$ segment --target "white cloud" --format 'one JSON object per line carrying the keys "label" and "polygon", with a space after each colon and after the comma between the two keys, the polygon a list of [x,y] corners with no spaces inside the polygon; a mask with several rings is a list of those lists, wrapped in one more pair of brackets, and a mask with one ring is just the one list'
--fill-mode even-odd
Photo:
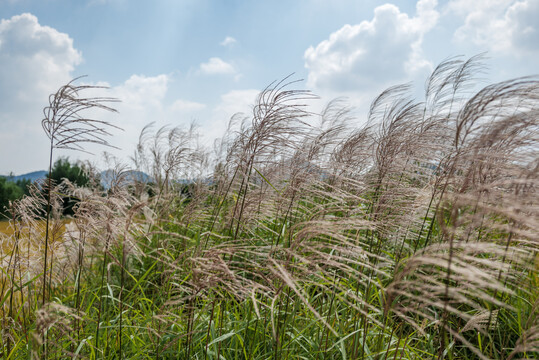
{"label": "white cloud", "polygon": [[[91,144],[84,144],[84,150],[95,156],[77,152],[59,152],[55,156],[62,154],[66,155],[73,159],[89,159],[95,162],[99,166],[104,166],[99,156],[104,150],[127,162],[135,149],[141,131],[148,123],[155,122],[158,127],[171,123],[175,120],[176,114],[166,106],[166,97],[169,90],[168,85],[170,81],[169,75],[161,74],[156,76],[133,75],[119,85],[113,86],[105,82],[90,83],[87,85],[94,85],[108,88],[98,88],[87,91],[82,95],[90,97],[109,97],[119,99],[117,103],[107,104],[118,110],[117,114],[97,109],[87,110],[84,115],[101,121],[105,121],[121,129],[109,128],[111,135],[105,139],[113,146],[119,149],[105,147],[101,145]],[[79,80],[78,85],[83,83]]]}
{"label": "white cloud", "polygon": [[31,14],[26,13],[0,20],[0,122],[5,129],[10,129],[0,135],[0,153],[5,154],[14,154],[14,156],[1,156],[0,161],[0,173],[12,170],[16,172],[28,169],[41,169],[47,166],[47,139],[40,125],[43,107],[48,105],[48,96],[64,84],[71,80],[74,69],[82,60],[82,55],[73,45],[73,40],[66,34],[47,26],[40,25],[37,18]]}
{"label": "white cloud", "polygon": [[212,57],[205,63],[200,64],[200,71],[205,74],[211,75],[218,74],[235,74],[236,72],[235,68],[230,64],[217,57]]}
{"label": "white cloud", "polygon": [[81,53],[73,47],[73,40],[67,35],[49,27],[40,25],[37,18],[33,15],[27,13],[0,21],[0,107],[3,113],[30,106],[35,108],[36,101],[39,109],[45,105],[50,93],[56,91],[59,86],[71,80],[73,70],[82,60]]}
{"label": "white cloud", "polygon": [[228,119],[233,115],[240,112],[246,113],[246,114],[251,116],[252,108],[259,93],[259,90],[251,89],[245,90],[233,90],[221,95],[220,102],[215,109],[215,112]]}
{"label": "white cloud", "polygon": [[[109,141],[114,145],[121,148],[121,151],[113,150],[107,150],[125,161],[133,153],[142,128],[150,122],[155,121],[154,130],[165,125],[178,126],[188,126],[194,119],[197,123],[201,136],[201,140],[208,146],[212,145],[215,139],[223,136],[230,119],[235,113],[243,113],[248,117],[252,116],[252,109],[259,91],[252,89],[230,91],[222,95],[216,105],[210,107],[205,104],[184,99],[176,99],[170,102],[166,101],[169,94],[168,84],[172,80],[166,75],[161,75],[150,77],[139,75],[134,75],[120,85],[110,89],[106,96],[113,96],[118,98],[122,101],[117,107],[119,114],[102,114],[101,119],[107,120],[124,129],[124,131],[114,131],[114,137]],[[97,153],[105,149],[101,148],[92,152]]]}
{"label": "white cloud", "polygon": [[193,120],[197,125],[201,142],[207,146],[211,147],[216,139],[223,136],[232,116],[238,113],[242,113],[251,119],[253,106],[260,91],[254,89],[234,90],[222,94],[216,104],[211,106],[199,102],[183,99],[176,99],[169,102],[170,92],[168,85],[171,81],[168,75],[160,75],[152,77],[138,75],[134,75],[119,86],[111,87],[107,94],[101,93],[101,96],[114,96],[123,101],[117,107],[119,114],[101,114],[100,119],[107,120],[124,129],[124,131],[114,131],[114,136],[110,140],[111,144],[121,148],[121,150],[99,148],[92,152],[97,153],[105,149],[125,162],[133,153],[142,128],[151,121],[155,122],[154,130],[166,125],[188,127]]}
{"label": "white cloud", "polygon": [[470,41],[474,44],[496,52],[515,53],[520,54],[539,51],[539,24],[537,20],[539,16],[539,1],[535,0],[479,0],[471,2],[466,0],[453,0],[449,4],[447,8],[464,18],[464,24],[456,30],[454,37],[457,42],[465,43]]}
{"label": "white cloud", "polygon": [[237,40],[234,38],[230,36],[227,36],[221,43],[220,41],[220,45],[223,46],[228,47],[226,46],[231,46],[236,43],[237,43]]}
{"label": "white cloud", "polygon": [[[202,141],[207,145],[212,145],[214,140],[223,135],[231,117],[238,112],[243,112],[247,116],[252,116],[252,108],[259,92],[258,90],[234,90],[221,95],[216,105],[211,107],[203,103],[181,98],[170,99],[171,95],[170,84],[173,80],[170,75],[162,74],[154,76],[132,75],[120,85],[112,86],[105,82],[89,84],[105,87],[109,89],[96,89],[89,91],[85,95],[117,98],[121,102],[112,104],[119,113],[111,113],[98,110],[85,115],[101,120],[107,121],[123,130],[111,129],[112,136],[107,139],[110,144],[121,149],[108,148],[90,144],[84,145],[84,149],[99,156],[89,156],[83,153],[72,152],[57,152],[55,156],[62,154],[68,155],[71,159],[86,158],[92,159],[100,167],[106,166],[100,159],[99,154],[106,151],[114,155],[123,162],[129,162],[129,158],[134,152],[141,130],[151,122],[155,122],[154,129],[158,129],[166,125],[173,126],[188,126],[193,120],[198,124]],[[46,138],[37,122],[20,131],[22,135],[36,132],[33,138],[44,139],[43,147],[45,156],[47,147]],[[46,158],[37,165],[25,164],[28,168],[23,171],[35,170],[46,166]],[[0,143],[10,136],[0,133]],[[27,145],[29,149],[36,149],[32,146],[33,141],[28,140]]]}
{"label": "white cloud", "polygon": [[209,122],[201,125],[203,139],[207,145],[212,144],[214,140],[223,136],[225,132],[231,117],[238,113],[241,113],[247,117],[252,117],[252,110],[258,95],[261,91],[253,89],[247,89],[243,90],[233,90],[221,95],[219,103],[214,108]]}
{"label": "white cloud", "polygon": [[201,110],[206,108],[206,105],[201,103],[186,100],[178,99],[170,106],[170,109],[175,112],[188,112]]}
{"label": "white cloud", "polygon": [[305,65],[309,72],[307,85],[318,90],[340,92],[350,91],[361,92],[367,89],[371,91],[405,79],[408,80],[417,73],[431,68],[431,64],[423,57],[421,45],[424,35],[437,24],[439,14],[436,9],[437,0],[419,0],[416,6],[416,13],[414,17],[410,17],[393,4],[386,4],[375,8],[373,20],[354,25],[346,25],[330,35],[329,39],[323,41],[316,46],[308,48],[305,53]]}
{"label": "white cloud", "polygon": [[[99,156],[104,150],[127,162],[135,149],[141,131],[149,122],[155,122],[155,129],[167,125],[176,126],[187,125],[194,119],[202,118],[207,108],[205,104],[178,98],[169,100],[171,96],[169,86],[172,79],[167,73],[154,76],[133,75],[117,86],[111,86],[105,82],[91,83],[87,84],[108,87],[108,89],[93,89],[85,92],[84,96],[110,97],[117,98],[121,102],[108,104],[117,109],[119,113],[112,113],[99,110],[92,110],[85,112],[85,116],[108,122],[122,129],[110,129],[112,136],[106,139],[110,144],[121,149],[108,148],[92,144],[85,144],[83,149],[97,156],[71,151],[55,151],[54,157],[65,155],[73,159],[90,159],[95,162],[101,167],[106,166],[101,161]],[[14,154],[14,156],[6,156],[0,157],[0,175],[13,171],[18,174],[41,169],[45,169],[48,163],[48,140],[40,125],[40,121],[42,117],[41,108],[45,105],[43,101],[37,101],[39,109],[35,112],[34,116],[26,114],[25,109],[19,109],[13,113],[13,124],[6,123],[6,112],[0,108],[0,123],[4,126],[9,126],[9,131],[0,132],[0,151],[4,154]],[[76,84],[83,84],[84,79],[80,79]]]}
{"label": "white cloud", "polygon": [[112,89],[113,94],[122,101],[120,106],[121,110],[136,111],[139,115],[141,111],[146,112],[154,112],[162,109],[162,102],[168,90],[168,84],[170,80],[168,75],[163,74],[152,77],[141,75],[133,75],[122,84]]}
{"label": "white cloud", "polygon": [[[201,140],[210,147],[216,139],[223,136],[231,117],[237,113],[244,113],[247,117],[252,117],[252,108],[260,91],[252,89],[230,91],[221,95],[217,103],[211,106],[198,102],[181,98],[169,101],[170,93],[168,85],[172,79],[167,75],[160,75],[152,77],[138,75],[134,75],[120,85],[112,87],[106,95],[116,97],[123,101],[116,106],[120,114],[102,114],[101,119],[107,120],[124,129],[124,131],[114,131],[114,137],[109,141],[114,145],[121,148],[121,151],[107,150],[124,160],[133,153],[142,128],[150,122],[155,122],[155,130],[165,125],[178,126],[188,126],[193,121],[197,123],[201,136]],[[102,148],[92,152],[97,153],[105,149]]]}
{"label": "white cloud", "polygon": [[[119,114],[101,114],[100,118],[108,121],[122,128],[124,131],[113,131],[114,135],[110,142],[115,146],[121,148],[121,151],[110,150],[111,153],[124,160],[133,154],[142,129],[151,122],[155,122],[155,129],[167,125],[176,126],[187,125],[205,111],[207,105],[200,103],[183,99],[169,100],[170,94],[169,84],[172,80],[170,76],[165,74],[155,76],[133,75],[120,85],[111,87],[106,96],[116,97],[122,102],[115,105]],[[92,152],[96,153],[106,149],[102,148]]]}

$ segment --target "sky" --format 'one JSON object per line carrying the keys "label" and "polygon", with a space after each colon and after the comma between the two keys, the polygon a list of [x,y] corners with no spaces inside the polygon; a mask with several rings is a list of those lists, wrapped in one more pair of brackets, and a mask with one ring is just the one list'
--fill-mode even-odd
{"label": "sky", "polygon": [[539,0],[421,0],[417,1],[331,0],[152,0],[0,0],[0,174],[19,174],[48,168],[49,141],[41,126],[42,110],[48,103],[48,96],[74,78],[87,75],[76,83],[105,86],[97,95],[119,98],[122,103],[114,104],[119,114],[99,113],[91,115],[124,129],[114,130],[109,142],[122,150],[88,147],[93,155],[71,151],[54,152],[72,159],[86,159],[104,167],[102,152],[106,150],[126,162],[134,151],[140,132],[145,125],[153,122],[155,129],[165,125],[187,127],[195,121],[201,134],[201,141],[209,144],[223,133],[231,116],[238,112],[249,114],[259,92],[273,82],[290,75],[296,89],[308,89],[321,98],[311,106],[315,109],[335,98],[342,97],[355,108],[359,125],[372,98],[389,86],[412,81],[420,97],[427,76],[438,63],[452,56],[470,57],[485,52],[485,71],[481,76],[481,85],[539,73]]}

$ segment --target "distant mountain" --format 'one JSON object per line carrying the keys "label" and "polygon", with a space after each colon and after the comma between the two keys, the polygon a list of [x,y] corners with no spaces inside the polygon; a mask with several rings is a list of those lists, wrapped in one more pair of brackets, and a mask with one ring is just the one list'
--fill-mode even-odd
{"label": "distant mountain", "polygon": [[12,181],[15,182],[19,180],[27,179],[33,182],[37,180],[46,178],[47,174],[47,171],[43,170],[41,171],[36,171],[20,175],[14,176],[1,176],[8,179],[8,181]]}
{"label": "distant mountain", "polygon": [[[151,177],[145,173],[140,171],[131,170],[123,173],[121,181],[124,183],[141,182],[147,183],[152,181]],[[8,175],[6,176],[0,175],[0,177],[8,178],[6,180],[15,182],[23,179],[27,179],[33,182],[40,179],[46,179],[48,172],[43,170],[44,171],[36,171],[25,174],[13,176]],[[102,186],[106,189],[110,188],[111,184],[119,179],[114,178],[118,175],[112,170],[106,170],[101,172],[101,182]]]}

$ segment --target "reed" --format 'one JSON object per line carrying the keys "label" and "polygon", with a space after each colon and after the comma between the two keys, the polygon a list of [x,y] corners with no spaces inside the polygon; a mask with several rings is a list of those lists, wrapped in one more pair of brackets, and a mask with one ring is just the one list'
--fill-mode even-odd
{"label": "reed", "polygon": [[[475,91],[476,77],[483,71],[481,55],[468,59],[453,57],[438,65],[425,83],[425,99],[413,99],[409,84],[388,88],[373,101],[366,122],[356,121],[343,99],[332,100],[320,114],[309,112],[310,91],[291,89],[299,84],[286,78],[263,89],[250,115],[235,115],[226,134],[211,151],[198,144],[196,127],[144,128],[133,159],[133,168],[151,174],[150,179],[129,179],[130,169],[125,163],[114,167],[111,188],[92,187],[82,188],[68,182],[50,185],[48,193],[36,192],[14,204],[11,233],[2,235],[2,349],[4,358],[50,357],[190,359],[426,359],[532,359],[538,357],[539,247],[537,202],[539,131],[539,80],[532,77],[500,82]],[[84,89],[70,83],[52,98],[44,125],[51,140],[51,150],[64,146],[80,149],[87,140],[105,145],[110,124],[77,116],[81,111],[95,107],[109,111],[108,98],[81,98]],[[56,196],[61,186],[62,192],[78,199],[72,219],[63,231],[54,231],[60,213]],[[43,234],[38,228],[39,218],[49,221]],[[39,350],[45,338],[48,346]]]}

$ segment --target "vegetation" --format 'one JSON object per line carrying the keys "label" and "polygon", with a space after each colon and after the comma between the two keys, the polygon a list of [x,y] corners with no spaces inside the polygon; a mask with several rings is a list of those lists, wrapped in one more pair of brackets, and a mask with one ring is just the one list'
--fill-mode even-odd
{"label": "vegetation", "polygon": [[[85,187],[89,185],[91,180],[82,163],[71,163],[68,158],[61,157],[54,162],[50,176],[53,183],[58,184],[66,179],[70,182],[80,187]],[[30,189],[33,181],[25,178],[14,181],[11,176],[8,177],[0,177],[0,208],[2,213],[8,218],[10,218],[9,211],[10,203],[20,199],[25,195],[30,195]],[[74,198],[67,196],[63,198],[63,209],[64,214],[72,215],[73,213],[71,209],[76,201]],[[95,185],[99,179],[93,179]]]}
{"label": "vegetation", "polygon": [[12,202],[20,198],[25,195],[29,195],[30,180],[26,179],[20,179],[15,181],[11,181],[9,177],[4,177],[0,176],[0,217],[3,213],[6,217],[9,213],[10,202]]}
{"label": "vegetation", "polygon": [[[177,359],[531,359],[539,357],[539,310],[538,157],[539,80],[531,77],[490,85],[470,95],[475,75],[481,70],[480,56],[466,60],[454,57],[440,64],[426,81],[425,100],[413,101],[408,85],[393,86],[374,99],[366,123],[359,128],[342,102],[332,101],[319,116],[307,111],[311,92],[289,89],[296,83],[285,80],[271,85],[261,93],[250,117],[235,116],[227,133],[210,152],[198,145],[195,129],[168,128],[143,130],[134,158],[136,170],[151,174],[153,185],[125,180],[132,170],[118,164],[109,190],[67,182],[51,185],[47,194],[35,190],[14,205],[13,234],[4,236],[0,284],[2,328],[0,349],[4,358]],[[62,230],[62,193],[78,198],[71,222]],[[94,133],[104,145],[108,123],[85,122],[101,128]],[[64,124],[60,131],[81,131],[77,122]],[[51,149],[63,143],[50,130]],[[84,103],[78,91],[69,99],[73,104]],[[63,105],[51,102],[51,113],[57,114]],[[97,99],[89,105],[102,105],[111,99]],[[47,221],[46,229],[39,229],[38,220]]]}
{"label": "vegetation", "polygon": [[[59,158],[55,162],[47,179],[50,177],[54,184],[59,184],[66,180],[78,187],[87,187],[90,183],[90,177],[86,172],[83,165],[76,163],[74,164],[70,163],[68,158]],[[71,196],[62,196],[62,211],[64,215],[73,215],[73,207],[76,203],[77,199]],[[98,183],[95,179],[94,185]]]}
{"label": "vegetation", "polygon": [[2,213],[4,213],[5,209],[9,207],[9,202],[20,198],[24,195],[24,191],[21,186],[17,183],[9,181],[4,177],[0,177],[0,206],[2,210]]}
{"label": "vegetation", "polygon": [[53,182],[58,183],[62,182],[65,179],[67,179],[75,185],[79,187],[87,187],[90,181],[89,175],[85,173],[82,165],[76,163],[74,164],[70,163],[68,158],[60,158],[56,160],[52,168],[50,176]]}

